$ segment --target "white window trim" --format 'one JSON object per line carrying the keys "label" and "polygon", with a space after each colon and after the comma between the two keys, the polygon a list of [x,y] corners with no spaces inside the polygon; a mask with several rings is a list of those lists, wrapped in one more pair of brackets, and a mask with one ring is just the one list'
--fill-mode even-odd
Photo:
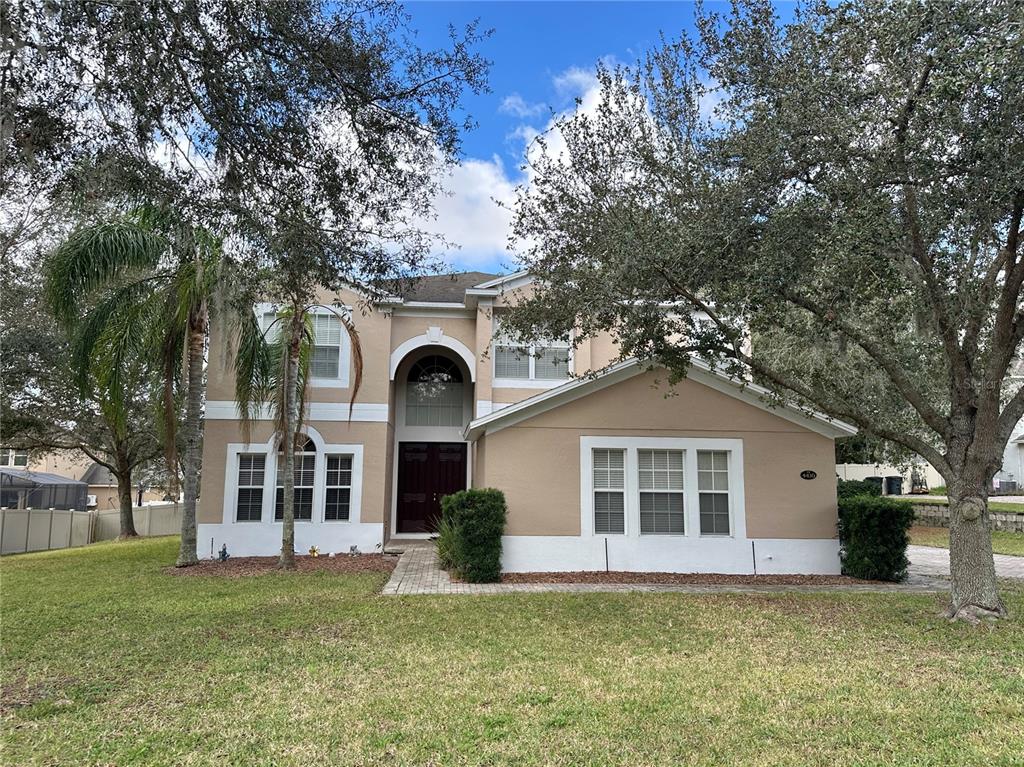
{"label": "white window trim", "polygon": [[[321,512],[324,524],[332,525],[339,523],[345,524],[351,522],[353,510],[353,487],[356,478],[355,467],[355,457],[350,453],[329,452],[324,454],[324,503]],[[349,490],[349,519],[334,519],[330,520],[326,519],[326,493],[328,489],[347,489]],[[352,460],[352,465],[350,473],[350,480],[348,485],[332,485],[328,486],[326,482],[327,463],[328,457],[350,457]]]}
{"label": "white window trim", "polygon": [[[27,468],[28,464],[28,451],[11,448],[0,448],[0,466],[15,468]],[[17,463],[17,455],[25,455],[25,463]]]}
{"label": "white window trim", "polygon": [[[339,375],[335,377],[310,377],[309,386],[313,388],[337,388],[344,389],[349,387],[350,381],[351,357],[351,342],[343,327],[342,329],[339,355]],[[325,306],[314,306],[309,310],[309,314],[319,314],[323,315],[339,313],[351,317],[351,307],[343,306],[329,308]],[[264,314],[279,311],[280,307],[276,304],[268,303],[257,303],[254,308],[260,323]]]}
{"label": "white window trim", "polygon": [[[596,537],[650,539],[693,538],[746,538],[744,496],[743,457],[743,443],[740,439],[599,436],[582,436],[580,440],[580,523],[581,537]],[[684,451],[684,508],[685,518],[683,534],[640,534],[640,523],[638,463],[637,450],[646,448]],[[625,500],[625,525],[623,534],[599,534],[594,532],[593,452],[594,448],[616,448],[625,450],[626,489]],[[697,450],[727,451],[729,464],[729,534],[700,534]]]}
{"label": "white window trim", "polygon": [[[273,436],[266,443],[228,443],[227,449],[222,523],[232,525],[263,525],[279,527],[284,523],[274,519],[278,453],[275,440]],[[313,511],[311,520],[296,520],[296,525],[336,525],[359,524],[361,520],[361,509],[363,466],[363,444],[327,444],[315,429],[306,426],[304,433],[316,443],[317,451],[313,495]],[[260,521],[239,521],[235,519],[237,502],[239,454],[266,454],[262,515]],[[327,454],[352,456],[352,479],[350,495],[349,520],[325,520],[326,478],[326,458]]]}
{"label": "white window trim", "polygon": [[527,350],[529,374],[527,378],[517,378],[497,377],[496,372],[496,347],[501,346],[517,346],[517,344],[498,343],[497,335],[499,322],[497,314],[492,324],[491,345],[491,360],[492,388],[512,388],[549,389],[560,386],[573,379],[574,371],[574,355],[573,334],[571,334],[566,347],[558,346],[553,348],[564,348],[568,352],[567,375],[563,378],[554,379],[536,378],[536,353],[539,348],[552,348],[549,344],[534,341],[526,345]]}

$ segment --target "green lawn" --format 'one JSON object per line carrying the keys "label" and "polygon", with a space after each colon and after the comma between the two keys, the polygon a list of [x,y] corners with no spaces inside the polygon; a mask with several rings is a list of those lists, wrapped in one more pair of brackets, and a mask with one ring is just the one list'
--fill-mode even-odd
{"label": "green lawn", "polygon": [[[1024,748],[1024,628],[1018,619],[978,628],[939,619],[942,597],[891,594],[700,596],[664,594],[563,594],[386,598],[377,595],[383,575],[275,574],[241,580],[169,577],[160,570],[177,552],[175,539],[152,540],[6,558],[1,563],[3,610],[2,662],[5,698],[26,704],[4,712],[2,763],[16,765],[442,765],[806,765],[1019,765]],[[1005,594],[1014,616],[1024,612],[1024,591]]]}
{"label": "green lawn", "polygon": [[[1024,533],[1001,531],[993,531],[991,534],[994,553],[1020,556],[1024,556]],[[910,532],[911,542],[918,545],[949,548],[949,528],[914,526]]]}

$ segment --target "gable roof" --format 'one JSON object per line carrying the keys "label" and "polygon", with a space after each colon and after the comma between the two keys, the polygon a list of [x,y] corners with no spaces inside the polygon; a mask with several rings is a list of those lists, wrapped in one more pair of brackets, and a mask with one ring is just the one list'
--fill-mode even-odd
{"label": "gable roof", "polygon": [[92,486],[96,486],[100,485],[107,486],[117,486],[117,481],[108,468],[98,463],[94,463],[82,474],[82,481]]}
{"label": "gable roof", "polygon": [[[632,358],[611,366],[593,376],[578,378],[471,421],[464,432],[468,441],[474,441],[485,434],[490,434],[648,371],[650,366]],[[765,402],[763,397],[771,394],[770,390],[748,382],[739,381],[718,370],[714,370],[703,360],[692,358],[687,378],[797,424],[809,430],[830,438],[848,437],[858,433],[856,427],[815,411],[806,412],[797,407],[786,405],[775,407]]]}

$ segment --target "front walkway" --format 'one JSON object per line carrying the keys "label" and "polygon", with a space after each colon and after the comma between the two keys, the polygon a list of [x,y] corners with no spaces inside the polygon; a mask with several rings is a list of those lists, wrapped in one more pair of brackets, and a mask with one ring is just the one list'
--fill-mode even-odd
{"label": "front walkway", "polygon": [[[907,550],[907,555],[911,562],[910,572],[916,575],[949,578],[949,550],[944,548],[910,545]],[[1024,557],[996,554],[994,558],[997,578],[1024,579]]]}
{"label": "front walkway", "polygon": [[401,547],[403,552],[382,594],[386,596],[424,594],[494,594],[560,592],[646,592],[700,594],[728,593],[891,592],[929,593],[948,590],[948,585],[931,574],[913,572],[907,582],[899,584],[801,585],[771,585],[723,584],[712,585],[652,584],[497,583],[487,584],[452,582],[447,572],[440,569],[435,547],[431,541],[403,542]]}

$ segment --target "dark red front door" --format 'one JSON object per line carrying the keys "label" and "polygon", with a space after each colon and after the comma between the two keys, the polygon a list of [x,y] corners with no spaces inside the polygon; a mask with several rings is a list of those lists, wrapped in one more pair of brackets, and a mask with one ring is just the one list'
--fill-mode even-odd
{"label": "dark red front door", "polygon": [[396,531],[400,533],[434,532],[441,515],[441,498],[445,495],[464,489],[466,485],[466,443],[403,442],[399,444],[398,487]]}

